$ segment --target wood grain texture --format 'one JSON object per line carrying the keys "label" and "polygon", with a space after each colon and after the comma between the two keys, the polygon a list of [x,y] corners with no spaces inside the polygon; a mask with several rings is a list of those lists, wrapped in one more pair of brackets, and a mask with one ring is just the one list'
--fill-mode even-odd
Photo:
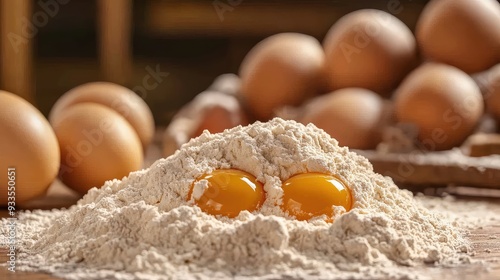
{"label": "wood grain texture", "polygon": [[101,69],[105,80],[123,85],[127,85],[130,79],[132,71],[132,53],[131,49],[132,43],[131,39],[132,33],[132,4],[131,0],[108,0],[104,1],[97,1],[98,6],[99,26],[99,44]]}
{"label": "wood grain texture", "polygon": [[39,28],[46,24],[46,18],[32,18],[31,14],[32,4],[32,0],[18,0],[14,1],[8,0],[0,0],[0,18],[1,22],[0,35],[0,44],[1,84],[1,88],[7,91],[17,94],[32,103],[34,102],[32,72],[32,42],[34,37],[37,33]]}
{"label": "wood grain texture", "polygon": [[[411,27],[415,26],[417,18],[425,3],[421,1],[285,1],[196,1],[189,0],[178,1],[152,0],[147,3],[145,22],[145,27],[148,32],[156,34],[188,36],[192,35],[203,36],[266,36],[281,32],[299,32],[315,36],[322,37],[336,20],[348,13],[361,8],[375,8],[389,12],[402,20]],[[275,20],[279,18],[279,23]]]}
{"label": "wood grain texture", "polygon": [[451,184],[458,185],[500,189],[500,157],[495,156],[478,158],[465,156],[456,151],[450,151],[429,153],[415,152],[402,154],[398,153],[390,154],[380,154],[374,151],[355,151],[368,158],[372,164],[375,171],[383,175],[392,177],[396,183],[419,185],[446,185]]}

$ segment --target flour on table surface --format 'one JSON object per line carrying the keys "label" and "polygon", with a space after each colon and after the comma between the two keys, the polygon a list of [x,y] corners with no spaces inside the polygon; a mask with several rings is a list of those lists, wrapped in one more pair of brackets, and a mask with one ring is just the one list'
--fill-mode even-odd
{"label": "flour on table surface", "polygon": [[[219,134],[205,133],[186,144],[172,156],[157,161],[150,168],[132,173],[126,179],[110,181],[100,188],[94,188],[74,206],[67,210],[25,212],[19,215],[17,229],[21,234],[18,241],[19,251],[17,269],[48,272],[66,279],[224,279],[228,278],[249,279],[359,279],[418,278],[411,267],[427,264],[438,266],[456,265],[470,261],[467,253],[472,249],[466,237],[467,229],[451,213],[453,207],[439,211],[428,210],[438,204],[421,198],[415,199],[410,192],[399,189],[390,178],[374,173],[369,161],[341,146],[326,133],[312,125],[304,126],[298,123],[275,118],[269,122],[234,128]],[[243,211],[234,219],[209,215],[193,205],[193,198],[188,198],[188,192],[195,179],[214,170],[225,168],[239,169],[254,175],[264,186],[266,199],[261,208],[254,212]],[[335,221],[329,224],[321,217],[308,221],[298,221],[281,210],[282,194],[281,183],[293,175],[307,172],[317,172],[335,175],[344,181],[350,189],[354,200],[353,209],[348,212],[336,211]],[[201,180],[193,191],[193,196],[200,196],[206,187]],[[4,229],[7,221],[3,220],[0,228]]]}

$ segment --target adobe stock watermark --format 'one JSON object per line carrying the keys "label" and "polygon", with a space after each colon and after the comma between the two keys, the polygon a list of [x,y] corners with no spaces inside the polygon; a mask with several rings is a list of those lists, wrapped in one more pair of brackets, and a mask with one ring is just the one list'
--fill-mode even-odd
{"label": "adobe stock watermark", "polygon": [[22,17],[19,20],[22,27],[21,33],[19,34],[13,32],[7,33],[7,38],[16,53],[20,52],[19,51],[19,46],[23,45],[28,43],[30,39],[34,38],[38,34],[39,30],[47,25],[51,18],[54,18],[59,12],[62,5],[68,4],[71,0],[40,0],[36,2],[41,9],[35,12],[34,12],[31,18]]}
{"label": "adobe stock watermark", "polygon": [[386,10],[384,11],[380,10],[377,16],[373,16],[373,20],[370,20],[363,28],[359,28],[355,30],[355,34],[352,42],[346,42],[344,41],[340,43],[339,48],[349,64],[352,60],[352,56],[361,53],[361,51],[369,46],[372,42],[373,38],[379,35],[382,26],[392,25],[393,17],[392,19],[391,15],[397,15],[401,13],[404,9],[404,7],[400,0],[389,0],[386,6]]}
{"label": "adobe stock watermark", "polygon": [[141,84],[134,87],[131,89],[135,92],[143,99],[147,99],[148,92],[155,90],[170,74],[169,72],[165,72],[161,71],[159,63],[153,68],[149,65],[144,68],[147,73],[143,78]]}
{"label": "adobe stock watermark", "polygon": [[411,177],[416,170],[412,163],[416,161],[418,156],[427,154],[430,151],[434,151],[437,147],[438,144],[442,144],[449,139],[451,133],[461,128],[465,119],[472,115],[477,107],[477,100],[473,95],[468,95],[460,104],[456,104],[452,107],[443,112],[441,118],[445,125],[451,129],[447,131],[442,127],[436,127],[431,130],[429,137],[421,140],[417,139],[418,131],[415,131],[414,135],[407,135],[412,139],[416,149],[408,153],[400,154],[398,167],[396,173],[392,172],[388,172],[386,175],[397,181],[407,181],[404,179]]}
{"label": "adobe stock watermark", "polygon": [[243,1],[244,0],[213,0],[212,4],[221,22],[225,20],[224,15],[225,13],[234,11],[235,7],[239,6]]}
{"label": "adobe stock watermark", "polygon": [[[74,169],[80,165],[84,158],[90,155],[95,147],[101,145],[106,134],[110,132],[113,127],[113,122],[108,119],[102,119],[97,128],[89,129],[84,129],[82,132],[84,139],[80,140],[75,147],[68,146],[64,147],[66,152],[64,160],[59,171],[59,176],[62,177],[67,173],[71,173]],[[133,91],[142,99],[146,99],[149,92],[157,88],[171,73],[161,71],[159,63],[154,68],[150,66],[145,67],[146,74],[142,79],[142,83],[132,88]],[[137,102],[136,99],[131,96],[129,100],[119,99],[114,100],[111,107],[126,119],[131,113],[132,108],[128,105],[132,102]]]}
{"label": "adobe stock watermark", "polygon": [[7,269],[11,272],[16,272],[16,263],[17,255],[16,257],[17,235],[17,231],[16,204],[16,167],[8,167],[5,173],[7,177],[7,210],[10,217],[5,219],[3,222],[6,228],[2,230],[3,234],[2,235],[2,246],[6,246],[7,256]]}
{"label": "adobe stock watermark", "polygon": [[[387,13],[394,15],[398,15],[404,10],[404,6],[401,0],[388,0],[385,11],[380,11],[380,14],[362,28],[355,30],[356,34],[355,33],[353,42],[341,42],[339,47],[348,63],[352,61],[352,56],[361,53],[361,51],[369,46],[373,38],[379,35],[382,26],[391,24],[392,19]],[[213,0],[212,4],[218,17],[222,23],[225,19],[225,14],[234,11],[236,7],[242,4],[243,0]],[[334,2],[341,2],[339,1],[331,1]],[[409,1],[413,0],[406,0]]]}

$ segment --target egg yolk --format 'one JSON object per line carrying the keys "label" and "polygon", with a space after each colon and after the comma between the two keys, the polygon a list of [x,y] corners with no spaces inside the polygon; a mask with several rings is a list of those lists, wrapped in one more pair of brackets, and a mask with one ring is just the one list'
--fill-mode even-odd
{"label": "egg yolk", "polygon": [[[220,169],[204,175],[196,180],[192,185],[188,198],[193,197],[196,205],[201,208],[204,212],[214,215],[223,215],[231,218],[235,217],[243,210],[253,211],[259,208],[263,203],[265,199],[263,185],[257,181],[255,177],[248,173],[239,170],[231,169]],[[206,182],[201,181],[206,180]]]}
{"label": "egg yolk", "polygon": [[281,206],[284,211],[300,220],[308,220],[314,217],[324,215],[328,216],[327,221],[332,222],[334,213],[333,206],[343,206],[347,212],[352,208],[352,199],[350,191],[342,181],[334,176],[317,173],[306,173],[293,176],[283,183],[282,188],[284,192],[283,199],[283,203]]}

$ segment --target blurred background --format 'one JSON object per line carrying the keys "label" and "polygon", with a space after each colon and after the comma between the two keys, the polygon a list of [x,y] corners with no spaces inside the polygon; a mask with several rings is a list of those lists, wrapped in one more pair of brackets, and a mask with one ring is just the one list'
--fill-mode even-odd
{"label": "blurred background", "polygon": [[247,52],[258,42],[271,34],[290,31],[308,34],[321,40],[334,22],[347,13],[363,8],[375,8],[389,12],[401,20],[413,30],[420,13],[428,0],[344,0],[314,1],[284,0],[270,1],[248,0],[219,0],[211,1],[177,0],[0,0],[1,55],[0,88],[18,94],[35,104],[46,116],[57,99],[68,90],[86,82],[101,80],[113,82],[127,86],[139,94],[151,107],[157,124],[166,125],[177,110],[197,94],[206,89],[217,76],[224,73],[237,73],[239,65]]}

